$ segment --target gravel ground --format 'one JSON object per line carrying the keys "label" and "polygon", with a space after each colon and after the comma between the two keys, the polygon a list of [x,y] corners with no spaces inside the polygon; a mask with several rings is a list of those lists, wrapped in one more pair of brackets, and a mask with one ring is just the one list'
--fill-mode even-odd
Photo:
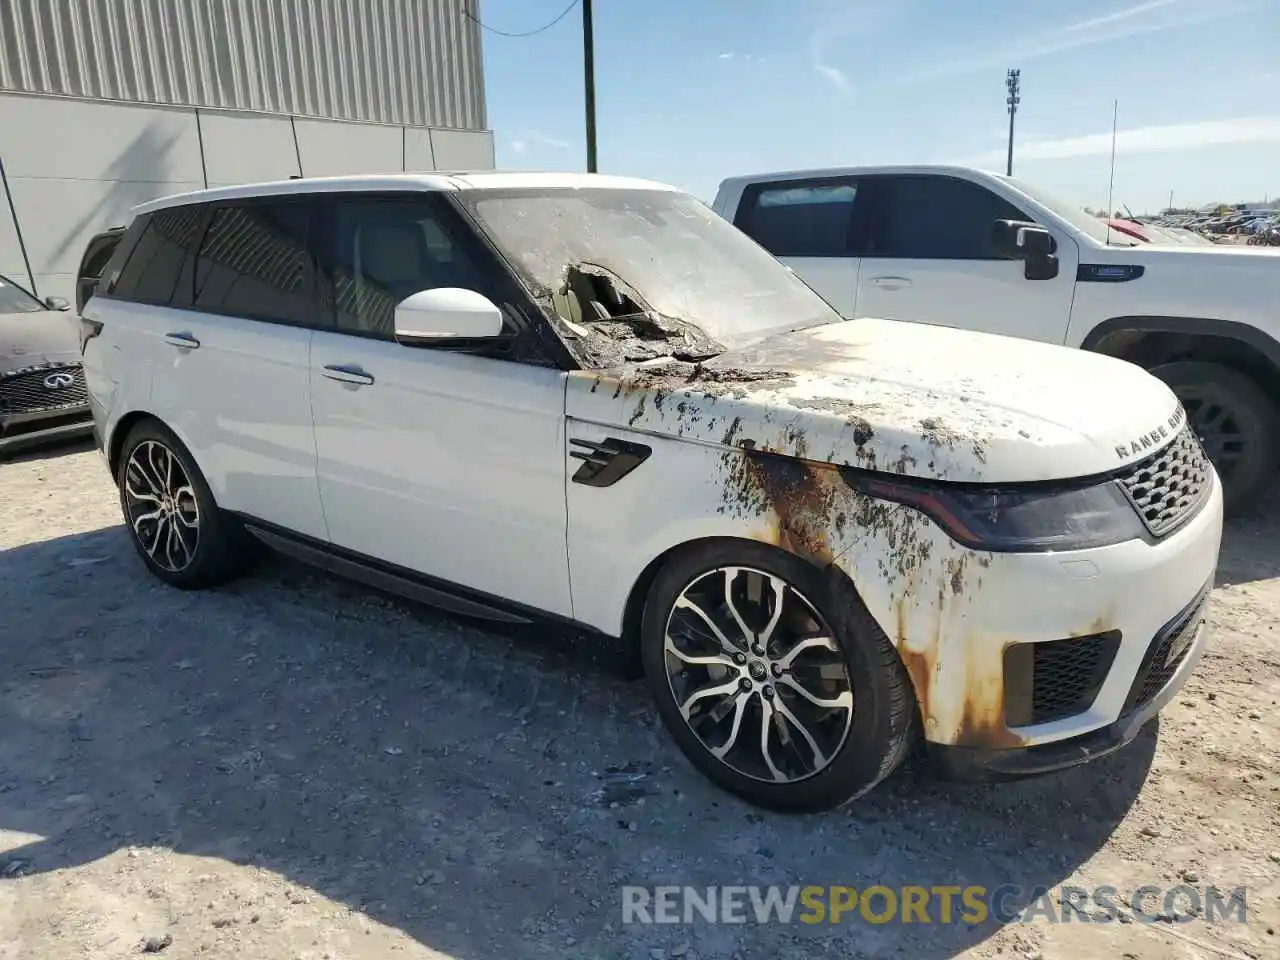
{"label": "gravel ground", "polygon": [[[1085,957],[1143,958],[1280,957],[1280,655],[1275,628],[1280,602],[1280,510],[1229,529],[1211,618],[1217,635],[1198,672],[1153,729],[1116,757],[1051,778],[994,788],[939,783],[912,765],[855,807],[819,817],[766,816],[716,791],[686,764],[661,730],[643,689],[554,636],[492,629],[409,605],[275,558],[231,588],[193,595],[160,586],[147,575],[124,538],[114,492],[95,452],[79,449],[35,455],[0,466],[0,959],[139,956],[333,960],[392,957],[518,958]],[[1043,886],[1070,922],[910,924],[622,924],[624,884],[778,884]],[[1117,922],[1098,924],[1057,904],[1060,885],[1116,887],[1119,899],[1142,885],[1247,888],[1247,922],[1141,922],[1123,907]]]}

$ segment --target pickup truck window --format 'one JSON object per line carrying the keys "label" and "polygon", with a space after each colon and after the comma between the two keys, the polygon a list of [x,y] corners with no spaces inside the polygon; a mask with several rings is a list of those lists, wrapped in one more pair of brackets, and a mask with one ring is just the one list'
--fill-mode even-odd
{"label": "pickup truck window", "polygon": [[884,177],[875,180],[878,201],[870,238],[870,256],[886,258],[970,260],[1003,259],[995,253],[992,243],[992,223],[998,219],[1030,220],[1025,213],[982,186],[957,178],[925,175]]}
{"label": "pickup truck window", "polygon": [[1133,247],[1138,243],[1114,230],[1108,231],[1105,221],[1090,214],[1080,207],[1031,187],[1023,182],[1009,177],[1001,177],[1011,188],[1051,211],[1060,218],[1098,242],[1114,246]]}
{"label": "pickup truck window", "polygon": [[734,224],[777,257],[848,257],[851,250],[850,241],[857,191],[855,182],[796,181],[783,183],[752,185],[745,192]]}

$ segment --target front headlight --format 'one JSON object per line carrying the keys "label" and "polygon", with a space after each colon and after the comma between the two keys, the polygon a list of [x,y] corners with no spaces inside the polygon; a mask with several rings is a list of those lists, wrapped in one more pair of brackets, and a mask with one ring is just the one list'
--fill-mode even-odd
{"label": "front headlight", "polygon": [[957,542],[975,549],[999,552],[1038,552],[1076,550],[1115,544],[1144,537],[1145,530],[1139,515],[1116,483],[1093,481],[1086,485],[1039,484],[1001,487],[937,484],[866,477],[855,485],[867,494],[914,507],[932,518]]}

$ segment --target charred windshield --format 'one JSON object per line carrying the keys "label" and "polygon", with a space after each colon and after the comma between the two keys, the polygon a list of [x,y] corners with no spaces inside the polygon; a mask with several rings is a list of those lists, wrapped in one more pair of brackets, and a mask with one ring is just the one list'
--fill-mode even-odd
{"label": "charred windshield", "polygon": [[0,274],[0,314],[27,313],[41,312],[47,309],[44,305],[22,288]]}
{"label": "charred windshield", "polygon": [[688,359],[705,358],[780,331],[841,320],[831,307],[776,259],[701,202],[682,192],[656,189],[592,189],[471,191],[460,194],[463,202],[540,298],[585,342],[587,354],[600,363],[672,356]]}

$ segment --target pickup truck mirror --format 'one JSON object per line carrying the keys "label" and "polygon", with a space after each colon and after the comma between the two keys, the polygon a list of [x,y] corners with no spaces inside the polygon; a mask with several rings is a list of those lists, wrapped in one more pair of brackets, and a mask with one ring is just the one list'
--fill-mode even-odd
{"label": "pickup truck mirror", "polygon": [[44,305],[50,310],[61,311],[67,311],[70,307],[69,302],[63,298],[55,296],[47,296],[44,301]]}
{"label": "pickup truck mirror", "polygon": [[405,346],[443,346],[462,341],[492,340],[502,338],[504,324],[502,310],[487,297],[477,292],[462,288],[443,287],[420,291],[402,300],[395,308],[395,340]]}
{"label": "pickup truck mirror", "polygon": [[1046,228],[1033,222],[1002,219],[994,221],[992,236],[993,246],[998,255],[1026,261],[1025,274],[1027,279],[1051,279],[1058,274],[1057,242]]}

